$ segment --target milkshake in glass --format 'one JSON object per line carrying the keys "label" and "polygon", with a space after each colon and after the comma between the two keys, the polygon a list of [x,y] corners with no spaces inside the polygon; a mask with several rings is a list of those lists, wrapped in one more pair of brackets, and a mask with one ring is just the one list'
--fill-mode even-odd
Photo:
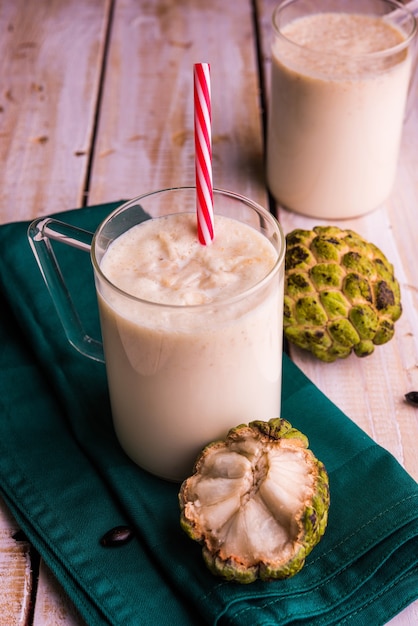
{"label": "milkshake in glass", "polygon": [[126,453],[141,467],[163,478],[180,481],[191,473],[196,456],[207,443],[225,436],[230,427],[256,419],[268,419],[280,415],[284,252],[284,237],[277,222],[269,213],[245,198],[226,192],[215,191],[215,238],[211,245],[203,246],[198,241],[194,207],[195,191],[192,187],[160,191],[132,202],[134,212],[141,207],[154,218],[139,224],[122,224],[111,228],[118,236],[98,231],[93,246],[93,258],[113,418],[117,436]]}
{"label": "milkshake in glass", "polygon": [[354,0],[349,3],[339,0],[320,0],[314,3],[301,0],[290,0],[279,6],[273,16],[275,35],[272,51],[271,87],[267,155],[267,177],[270,190],[281,205],[308,216],[332,219],[347,218],[364,214],[378,207],[389,195],[394,181],[412,64],[412,47],[416,26],[414,17],[396,3],[384,0]]}

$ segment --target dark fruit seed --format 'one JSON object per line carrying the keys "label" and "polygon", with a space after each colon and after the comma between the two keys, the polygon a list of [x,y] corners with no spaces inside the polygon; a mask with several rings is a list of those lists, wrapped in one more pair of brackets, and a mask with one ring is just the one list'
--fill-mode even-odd
{"label": "dark fruit seed", "polygon": [[20,529],[13,534],[12,537],[16,542],[27,542],[29,541],[26,535],[23,530]]}
{"label": "dark fruit seed", "polygon": [[412,391],[405,394],[405,396],[406,400],[411,404],[418,407],[418,391]]}
{"label": "dark fruit seed", "polygon": [[117,526],[106,532],[104,536],[100,540],[100,544],[105,547],[112,547],[121,546],[127,543],[134,537],[134,533],[130,527],[126,526]]}

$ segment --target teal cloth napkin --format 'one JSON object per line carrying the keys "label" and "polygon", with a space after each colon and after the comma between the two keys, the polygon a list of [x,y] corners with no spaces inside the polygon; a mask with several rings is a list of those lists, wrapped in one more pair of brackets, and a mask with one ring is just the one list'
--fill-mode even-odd
{"label": "teal cloth napkin", "polygon": [[[90,626],[98,624],[162,626],[212,624],[222,626],[263,626],[293,624],[309,626],[383,624],[418,597],[418,485],[385,450],[377,445],[333,404],[284,355],[282,415],[308,435],[314,453],[326,464],[330,478],[331,502],[328,530],[300,573],[288,580],[246,585],[225,582],[209,574],[203,563],[199,547],[180,530],[177,498],[178,486],[152,476],[135,466],[122,452],[113,433],[104,366],[79,355],[67,342],[27,241],[27,224],[20,222],[0,227],[1,322],[0,329],[0,489],[20,525]],[[59,252],[63,273],[69,281],[87,331],[99,336],[97,311],[89,255],[60,244]],[[65,212],[58,218],[92,231],[117,204],[111,204]],[[99,540],[108,529],[126,523],[135,529],[135,539],[117,548],[102,548]]]}

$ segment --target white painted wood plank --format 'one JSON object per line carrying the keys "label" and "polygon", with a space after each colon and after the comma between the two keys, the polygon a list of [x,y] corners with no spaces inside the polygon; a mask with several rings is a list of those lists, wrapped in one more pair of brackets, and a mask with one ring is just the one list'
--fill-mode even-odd
{"label": "white painted wood plank", "polygon": [[29,551],[29,544],[25,541],[17,541],[12,537],[20,529],[3,502],[0,498],[0,626],[26,626],[31,608],[32,573]]}
{"label": "white painted wood plank", "polygon": [[78,612],[69,598],[45,564],[41,561],[40,576],[37,591],[36,603],[34,615],[33,626],[83,626],[84,622]]}
{"label": "white painted wood plank", "polygon": [[254,45],[251,41],[253,27],[250,0],[202,2],[198,0],[164,3],[163,2],[132,1],[116,3],[96,152],[92,173],[90,203],[131,197],[162,187],[194,184],[193,67],[194,62],[209,62],[211,66],[213,157],[213,172],[214,186],[228,188],[264,203],[266,198],[262,177],[262,136],[258,98],[258,70]]}
{"label": "white painted wood plank", "polygon": [[87,166],[93,131],[103,49],[110,0],[69,0],[65,2],[58,0],[11,0],[0,3],[0,75],[1,79],[0,102],[0,222],[22,219],[79,206],[82,202]]}

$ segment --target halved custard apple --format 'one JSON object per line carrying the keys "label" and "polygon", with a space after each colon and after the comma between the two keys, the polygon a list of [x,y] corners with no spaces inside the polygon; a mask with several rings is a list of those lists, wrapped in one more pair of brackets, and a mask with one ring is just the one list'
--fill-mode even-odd
{"label": "halved custard apple", "polygon": [[303,567],[306,557],[320,540],[326,529],[330,499],[328,476],[324,466],[308,447],[308,438],[284,419],[276,418],[269,421],[254,421],[247,425],[240,425],[230,430],[225,440],[209,444],[198,457],[193,474],[183,482],[179,495],[182,527],[192,539],[202,544],[203,557],[209,569],[216,575],[242,583],[250,583],[258,579],[266,580],[290,578]]}

